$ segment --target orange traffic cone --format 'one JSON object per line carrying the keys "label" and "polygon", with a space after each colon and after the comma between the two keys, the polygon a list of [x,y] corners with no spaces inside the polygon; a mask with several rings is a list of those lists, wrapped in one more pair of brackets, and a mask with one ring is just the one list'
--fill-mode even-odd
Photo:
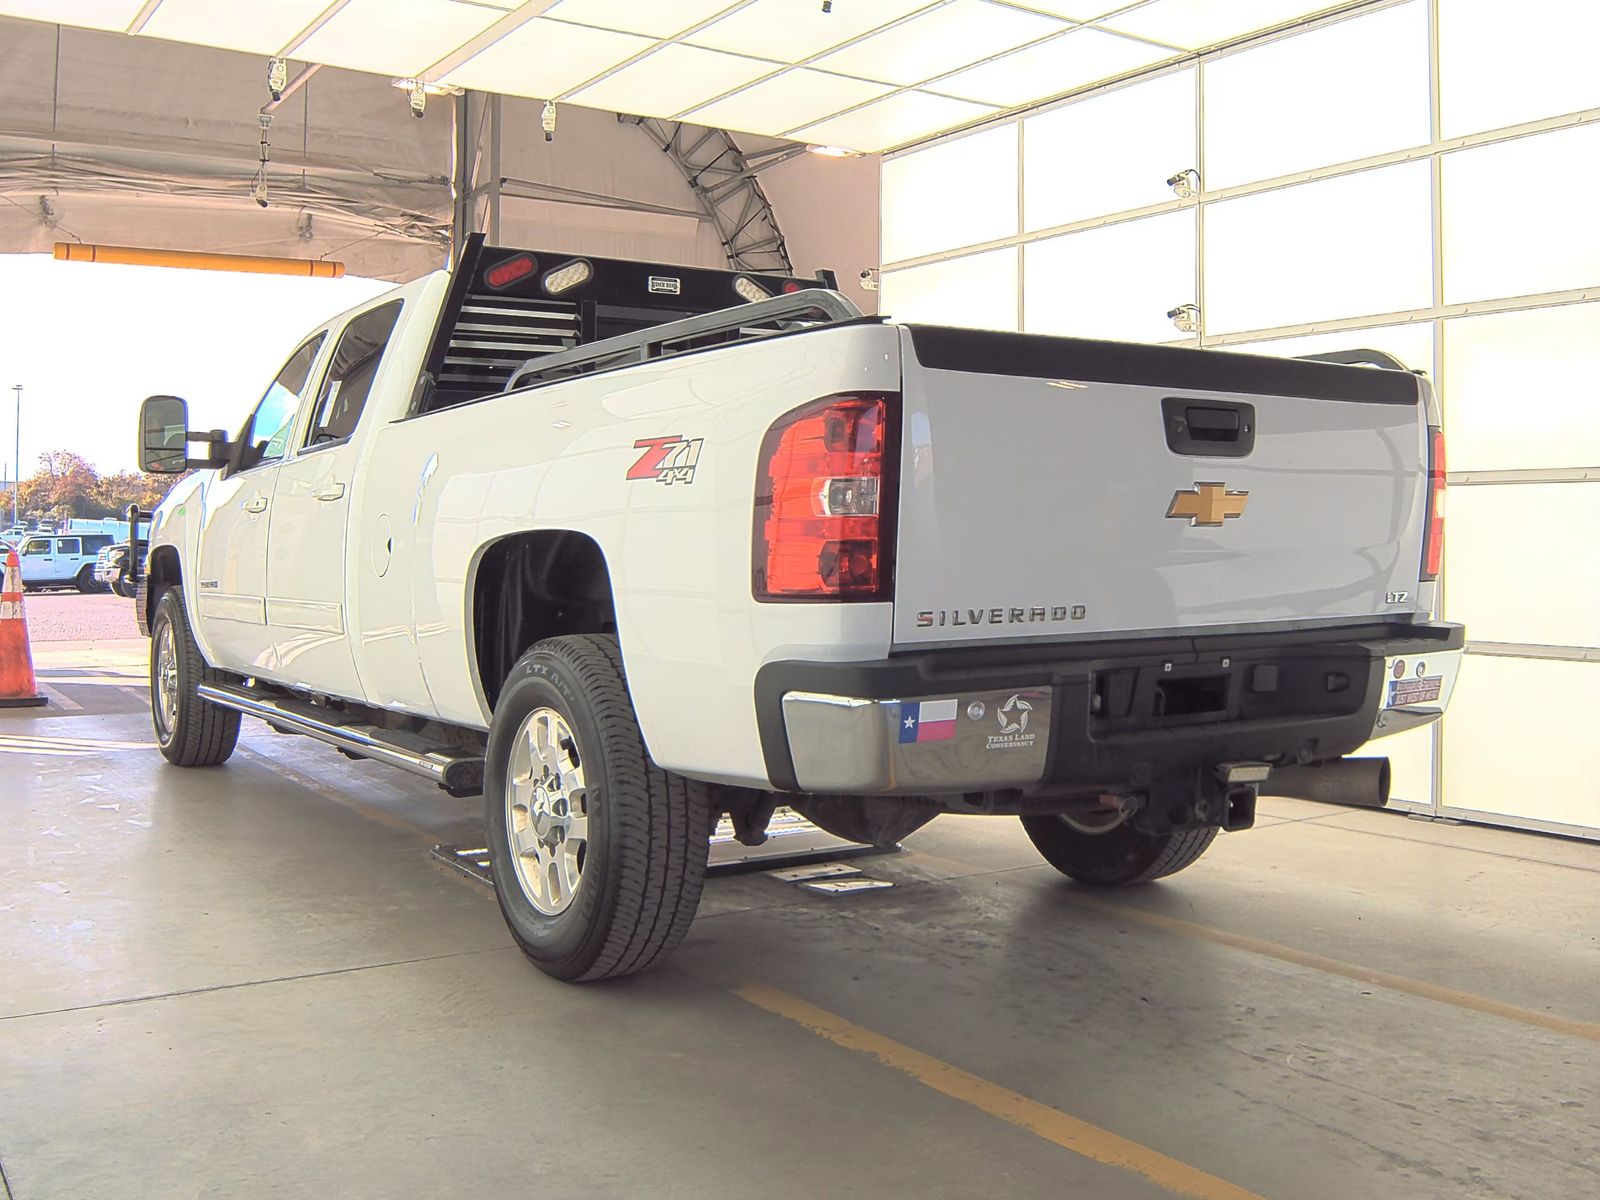
{"label": "orange traffic cone", "polygon": [[24,614],[20,563],[15,550],[7,550],[3,581],[0,585],[0,708],[11,707],[39,706],[47,703],[46,697],[38,693]]}

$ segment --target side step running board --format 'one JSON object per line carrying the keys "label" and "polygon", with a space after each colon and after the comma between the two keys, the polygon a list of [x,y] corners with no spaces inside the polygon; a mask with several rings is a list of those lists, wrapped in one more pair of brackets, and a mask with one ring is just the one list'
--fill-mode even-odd
{"label": "side step running board", "polygon": [[394,766],[431,781],[455,797],[482,794],[484,758],[463,751],[427,748],[415,734],[361,723],[342,724],[329,720],[326,711],[305,701],[260,695],[244,687],[202,683],[197,689],[200,696],[213,704],[261,719],[285,731],[310,736],[348,754]]}

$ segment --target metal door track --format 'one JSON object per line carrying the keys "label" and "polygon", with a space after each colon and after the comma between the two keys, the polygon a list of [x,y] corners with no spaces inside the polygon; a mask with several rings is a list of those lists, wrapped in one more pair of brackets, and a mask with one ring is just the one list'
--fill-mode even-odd
{"label": "metal door track", "polygon": [[[809,863],[897,853],[901,847],[879,847],[851,842],[829,835],[788,807],[779,807],[768,825],[768,839],[762,846],[746,847],[735,840],[731,823],[726,815],[720,820],[712,837],[708,868],[708,875],[732,874],[803,865]],[[431,853],[434,858],[474,880],[492,887],[493,881],[487,849],[440,844],[433,847]]]}

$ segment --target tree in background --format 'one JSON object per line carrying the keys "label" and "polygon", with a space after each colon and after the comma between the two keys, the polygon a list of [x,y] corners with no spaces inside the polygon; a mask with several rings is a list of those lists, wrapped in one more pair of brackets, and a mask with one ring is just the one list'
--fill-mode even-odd
{"label": "tree in background", "polygon": [[97,495],[107,516],[122,516],[130,503],[136,503],[146,510],[154,509],[181,476],[144,474],[136,472],[118,472],[99,477]]}
{"label": "tree in background", "polygon": [[[30,523],[47,519],[60,522],[70,518],[122,517],[129,503],[137,503],[147,509],[155,506],[176,481],[175,477],[122,472],[101,476],[94,467],[77,454],[64,450],[40,455],[40,470],[20,484],[19,505],[22,519]],[[9,514],[12,497],[9,492],[0,497],[5,512]]]}

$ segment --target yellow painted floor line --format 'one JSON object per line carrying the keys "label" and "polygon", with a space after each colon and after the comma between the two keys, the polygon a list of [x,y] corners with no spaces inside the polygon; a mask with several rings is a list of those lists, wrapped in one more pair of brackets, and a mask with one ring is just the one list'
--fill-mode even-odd
{"label": "yellow painted floor line", "polygon": [[1015,1092],[865,1028],[778,989],[762,984],[749,984],[736,989],[736,994],[751,1004],[793,1022],[846,1049],[865,1054],[944,1095],[974,1107],[1074,1153],[1103,1164],[1137,1174],[1173,1193],[1202,1200],[1263,1200],[1257,1194]]}
{"label": "yellow painted floor line", "polygon": [[1600,1042],[1600,1023],[1586,1022],[1521,1007],[1465,991],[1322,956],[1315,953],[1157,913],[1074,894],[1071,901],[1149,926],[1283,961],[1371,985],[1578,1038]]}

